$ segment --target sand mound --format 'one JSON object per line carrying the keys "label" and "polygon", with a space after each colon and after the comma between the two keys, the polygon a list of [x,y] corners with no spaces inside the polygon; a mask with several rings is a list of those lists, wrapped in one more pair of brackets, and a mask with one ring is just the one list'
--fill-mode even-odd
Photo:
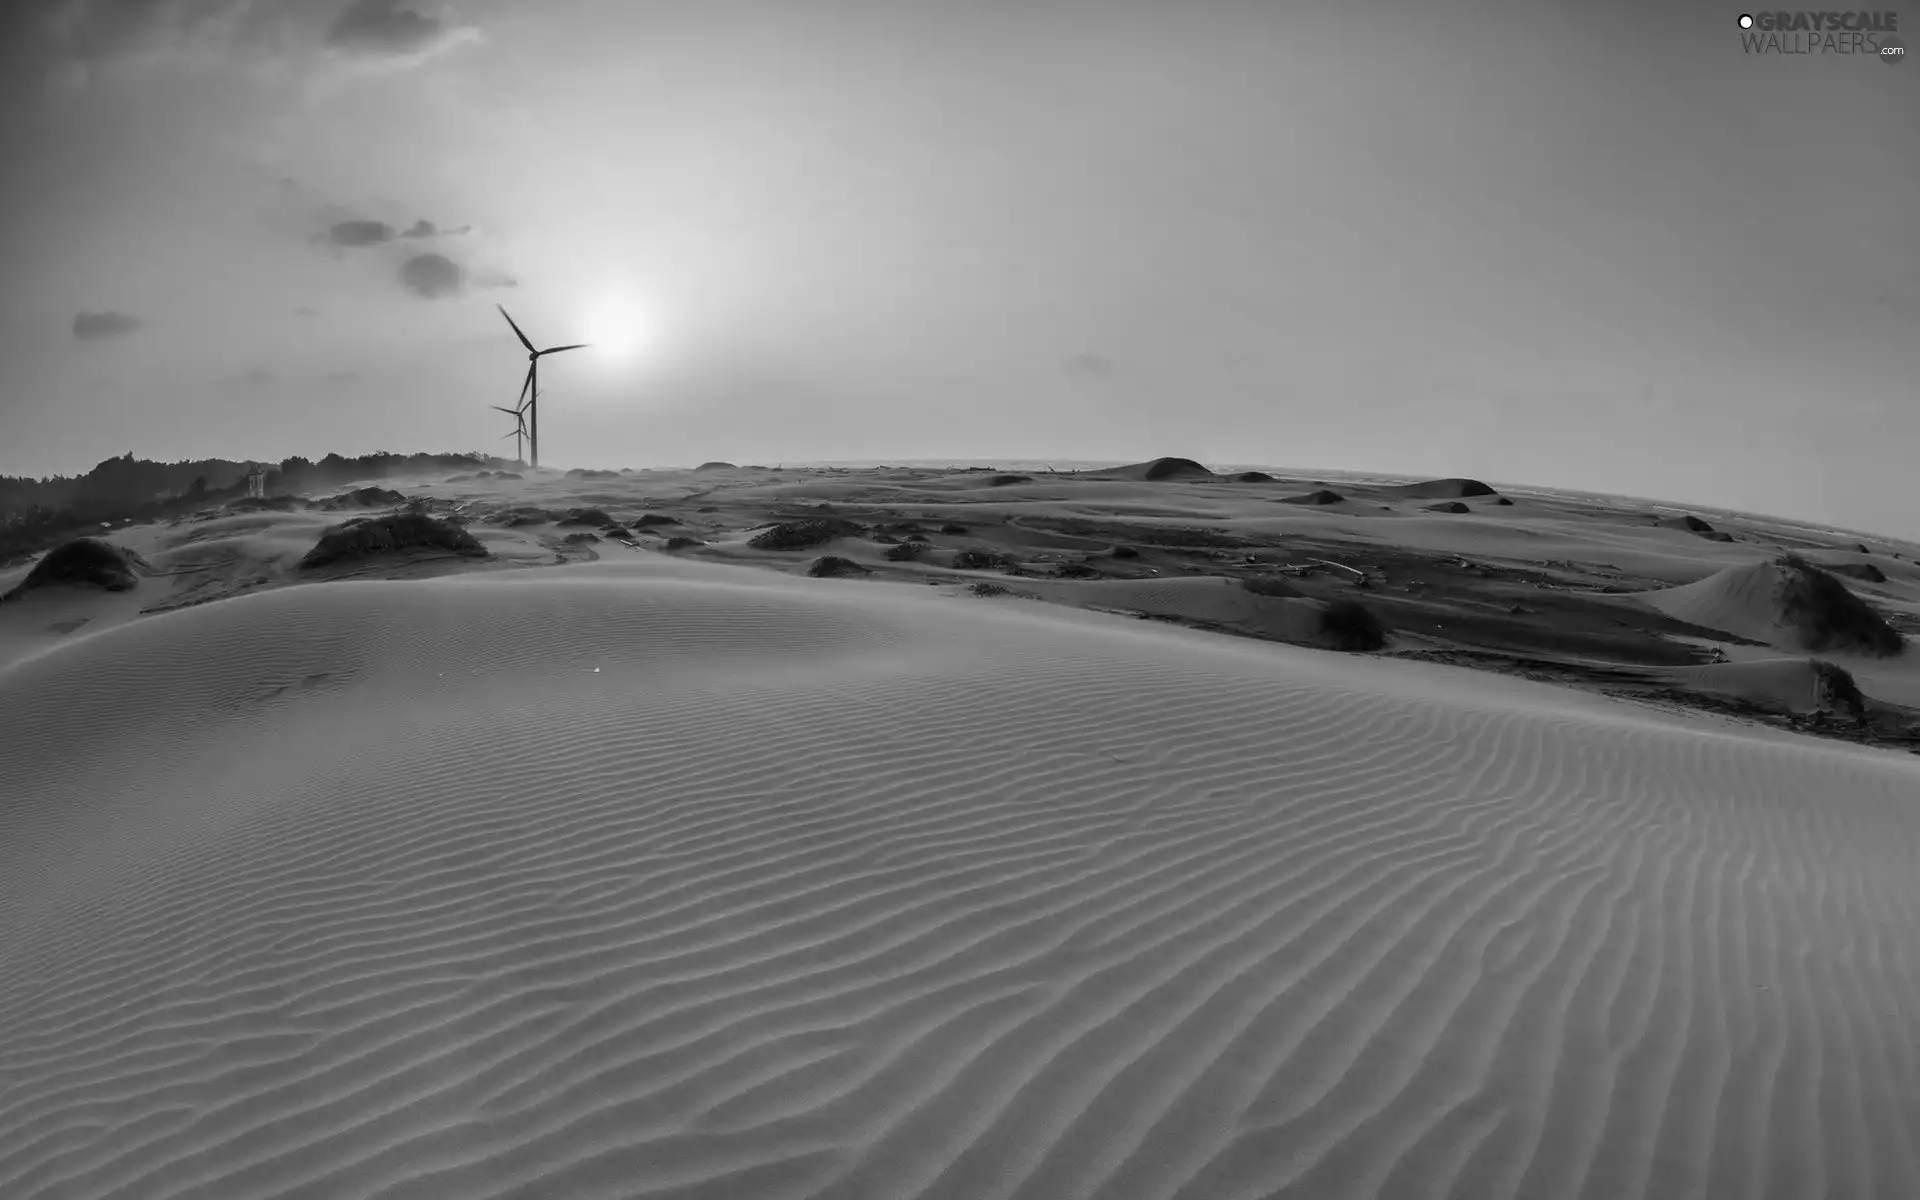
{"label": "sand mound", "polygon": [[808,566],[806,574],[812,577],[829,577],[871,574],[869,569],[849,559],[840,556],[828,555],[814,559]]}
{"label": "sand mound", "polygon": [[1298,505],[1313,506],[1327,505],[1345,502],[1345,497],[1328,489],[1320,489],[1307,494],[1281,498],[1278,502]]}
{"label": "sand mound", "polygon": [[1887,583],[1887,576],[1873,563],[1838,562],[1821,564],[1825,569],[1833,573],[1874,583]]}
{"label": "sand mound", "polygon": [[495,480],[504,480],[515,481],[524,479],[522,474],[509,471],[501,471],[494,474]]}
{"label": "sand mound", "polygon": [[1640,594],[1639,599],[1665,614],[1702,627],[1793,650],[1891,657],[1904,652],[1904,640],[1875,610],[1832,575],[1797,556],[1787,555],[1769,561],[1730,567],[1689,585]]}
{"label": "sand mound", "polygon": [[1703,534],[1715,532],[1713,526],[1701,518],[1688,514],[1656,519],[1655,524],[1662,527]]}
{"label": "sand mound", "polygon": [[485,557],[489,552],[466,530],[442,520],[420,513],[403,513],[384,517],[360,519],[327,531],[299,562],[301,568],[313,568],[338,562],[391,554],[410,548],[440,548],[465,557]]}
{"label": "sand mound", "polygon": [[1236,482],[1275,482],[1275,477],[1262,471],[1248,471],[1231,476],[1232,480]]}
{"label": "sand mound", "polygon": [[990,477],[987,481],[987,485],[991,487],[999,487],[1034,482],[1031,476],[1015,474],[1001,474]]}
{"label": "sand mound", "polygon": [[96,538],[86,537],[66,542],[48,551],[31,569],[20,583],[0,598],[10,600],[36,589],[55,586],[77,586],[98,588],[113,592],[130,591],[138,585],[138,575],[152,570],[140,555],[130,550]]}
{"label": "sand mound", "polygon": [[697,472],[704,472],[724,470],[735,470],[740,469],[735,464],[718,461],[707,461],[693,469]]}
{"label": "sand mound", "polygon": [[1178,479],[1208,479],[1217,478],[1214,473],[1199,463],[1189,459],[1173,457],[1161,457],[1150,461],[1123,466],[1099,472],[1099,474],[1115,478],[1148,481],[1160,481]]}
{"label": "sand mound", "polygon": [[1456,501],[1449,501],[1425,506],[1425,511],[1453,514],[1466,514],[1472,511],[1466,504]]}
{"label": "sand mound", "polygon": [[707,544],[697,539],[687,536],[675,535],[666,539],[663,548],[668,551],[673,551],[701,546]]}
{"label": "sand mound", "polygon": [[323,500],[316,506],[326,510],[349,508],[381,507],[405,502],[407,498],[401,492],[370,486],[341,493]]}
{"label": "sand mound", "polygon": [[564,526],[578,525],[605,526],[616,524],[613,518],[603,510],[596,508],[575,508],[568,511],[557,523]]}
{"label": "sand mound", "polygon": [[1460,499],[1497,495],[1496,490],[1483,482],[1462,478],[1448,478],[1403,485],[1399,485],[1383,489],[1386,494],[1412,499]]}
{"label": "sand mound", "polygon": [[645,513],[635,518],[629,524],[636,528],[643,528],[674,525],[680,525],[684,523],[669,515],[650,513]]}
{"label": "sand mound", "polygon": [[805,520],[778,523],[755,534],[747,543],[753,549],[783,551],[808,549],[842,537],[857,536],[865,531],[858,524],[835,518],[817,518]]}
{"label": "sand mound", "polygon": [[[1917,760],[1757,735],[1519,681],[1394,660],[1351,658],[1080,612],[649,557],[643,561],[405,582],[308,584],[145,619],[0,671],[0,781],[0,1193],[12,1200],[95,1197],[728,1197],[1481,1198],[1920,1195],[1907,1103],[1920,1089],[1909,1002],[1920,989]],[[1220,595],[1286,608],[1223,583]]]}
{"label": "sand mound", "polygon": [[568,470],[565,474],[567,478],[582,480],[603,480],[620,478],[620,472],[616,470],[575,468]]}
{"label": "sand mound", "polygon": [[1818,659],[1796,657],[1723,663],[1672,669],[1670,675],[1674,682],[1690,690],[1722,696],[1772,710],[1801,714],[1835,710],[1858,716],[1866,702],[1851,674],[1841,667]]}

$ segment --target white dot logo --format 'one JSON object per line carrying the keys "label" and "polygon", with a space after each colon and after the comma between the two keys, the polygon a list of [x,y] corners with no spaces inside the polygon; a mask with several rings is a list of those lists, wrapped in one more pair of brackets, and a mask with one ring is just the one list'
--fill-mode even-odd
{"label": "white dot logo", "polygon": [[1749,29],[1753,27],[1754,23],[1754,17],[1749,14],[1743,14],[1738,17],[1739,27],[1743,29]]}

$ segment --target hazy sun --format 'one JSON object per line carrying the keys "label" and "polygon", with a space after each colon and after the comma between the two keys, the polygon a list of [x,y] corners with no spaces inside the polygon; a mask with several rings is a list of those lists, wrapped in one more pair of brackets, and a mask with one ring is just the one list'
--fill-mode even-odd
{"label": "hazy sun", "polygon": [[596,351],[607,357],[618,360],[629,359],[644,351],[651,343],[654,330],[651,316],[647,309],[625,291],[611,291],[597,298],[585,311],[584,340],[590,342]]}

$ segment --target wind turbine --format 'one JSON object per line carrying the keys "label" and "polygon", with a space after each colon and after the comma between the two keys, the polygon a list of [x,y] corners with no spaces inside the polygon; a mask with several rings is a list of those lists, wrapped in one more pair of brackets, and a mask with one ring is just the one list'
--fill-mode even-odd
{"label": "wind turbine", "polygon": [[[584,343],[554,347],[543,350],[537,349],[526,335],[507,313],[503,305],[497,305],[502,314],[528,352],[529,368],[521,393],[520,404],[530,412],[532,417],[529,434],[531,450],[531,465],[537,469],[539,465],[538,449],[537,386],[537,370],[538,360],[545,355],[588,346]],[[533,400],[528,399],[530,392]]]}
{"label": "wind turbine", "polygon": [[516,441],[516,461],[525,462],[521,447],[521,439],[527,435],[526,412],[525,407],[511,409],[500,406],[488,406],[493,409],[515,417],[516,423],[514,430],[502,437],[514,437]]}

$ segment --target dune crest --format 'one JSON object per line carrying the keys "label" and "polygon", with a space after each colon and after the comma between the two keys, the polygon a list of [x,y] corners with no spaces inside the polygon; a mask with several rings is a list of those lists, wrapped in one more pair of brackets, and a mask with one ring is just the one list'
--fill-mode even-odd
{"label": "dune crest", "polygon": [[1748,565],[1728,567],[1694,583],[1642,594],[1637,599],[1662,612],[1693,624],[1791,650],[1852,653],[1884,658],[1901,655],[1906,647],[1904,638],[1876,611],[1831,574],[1799,556],[1790,554]]}

